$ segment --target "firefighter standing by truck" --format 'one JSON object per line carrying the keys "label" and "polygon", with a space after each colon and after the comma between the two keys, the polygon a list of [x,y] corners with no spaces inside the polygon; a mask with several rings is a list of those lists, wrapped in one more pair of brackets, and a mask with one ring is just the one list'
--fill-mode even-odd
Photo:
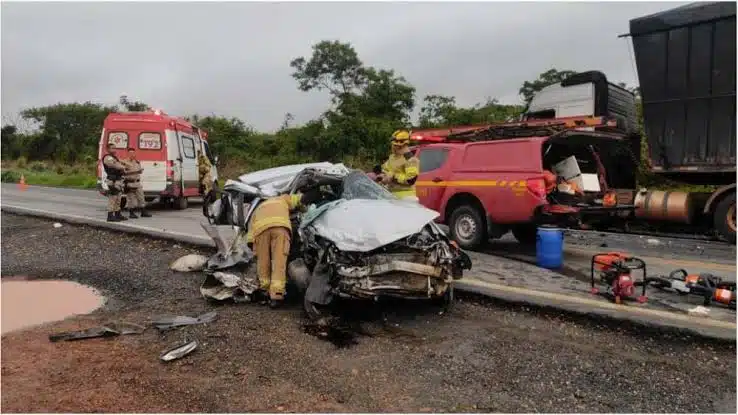
{"label": "firefighter standing by truck", "polygon": [[145,209],[145,200],[143,191],[140,180],[141,174],[143,170],[140,163],[135,156],[135,149],[128,147],[128,159],[123,162],[127,167],[124,177],[124,186],[127,202],[127,208],[129,212],[129,218],[134,219],[139,217],[135,214],[137,209],[141,217],[149,217],[153,216]]}
{"label": "firefighter standing by truck", "polygon": [[253,243],[254,252],[257,258],[257,272],[261,290],[268,294],[270,307],[277,307],[284,299],[286,284],[286,272],[287,260],[290,249],[291,235],[292,228],[290,218],[290,212],[307,205],[317,200],[318,189],[301,194],[284,195],[270,198],[258,205],[253,214],[248,229],[247,244]]}
{"label": "firefighter standing by truck", "polygon": [[213,188],[212,169],[212,165],[209,160],[202,151],[198,151],[197,160],[198,171],[199,177],[200,187],[203,197],[207,198],[209,194]]}
{"label": "firefighter standing by truck", "polygon": [[381,183],[387,186],[390,192],[400,199],[407,198],[415,198],[415,182],[419,173],[419,161],[409,149],[410,132],[406,130],[396,130],[391,137],[391,153],[389,157],[381,167],[382,173],[379,177]]}

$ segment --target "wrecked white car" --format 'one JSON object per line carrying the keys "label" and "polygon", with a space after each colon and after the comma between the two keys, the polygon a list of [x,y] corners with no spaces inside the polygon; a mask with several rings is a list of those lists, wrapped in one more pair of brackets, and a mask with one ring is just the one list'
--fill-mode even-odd
{"label": "wrecked white car", "polygon": [[206,270],[211,270],[202,295],[212,298],[248,296],[258,285],[253,267],[242,268],[241,275],[228,273],[226,269],[238,263],[249,265],[253,254],[242,244],[251,215],[260,202],[269,197],[319,189],[322,199],[304,211],[292,215],[293,233],[288,266],[288,277],[293,287],[304,293],[306,311],[311,315],[317,315],[338,296],[344,297],[374,299],[385,296],[413,299],[453,299],[453,280],[462,278],[463,271],[471,268],[470,258],[451,242],[434,221],[439,214],[414,202],[399,200],[360,171],[347,169],[343,164],[316,163],[280,167],[243,175],[236,181],[229,181],[225,184],[222,197],[205,210],[211,225],[234,225],[241,231],[230,249],[217,242],[220,252],[209,261]]}

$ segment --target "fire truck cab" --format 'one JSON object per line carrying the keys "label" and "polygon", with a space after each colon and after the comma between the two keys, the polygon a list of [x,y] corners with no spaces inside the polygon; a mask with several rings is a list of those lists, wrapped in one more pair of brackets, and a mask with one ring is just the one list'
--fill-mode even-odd
{"label": "fire truck cab", "polygon": [[212,156],[207,140],[207,133],[183,119],[167,115],[159,110],[147,112],[110,113],[104,122],[99,145],[98,170],[98,189],[103,195],[107,194],[106,174],[102,164],[102,158],[105,154],[107,143],[114,143],[115,153],[120,159],[127,158],[127,148],[134,148],[137,158],[141,163],[143,170],[141,181],[146,201],[150,202],[157,199],[164,203],[171,203],[176,209],[187,209],[189,197],[201,197],[197,160],[197,152],[203,152],[213,165],[212,173],[216,189],[218,184],[217,167],[218,158]]}

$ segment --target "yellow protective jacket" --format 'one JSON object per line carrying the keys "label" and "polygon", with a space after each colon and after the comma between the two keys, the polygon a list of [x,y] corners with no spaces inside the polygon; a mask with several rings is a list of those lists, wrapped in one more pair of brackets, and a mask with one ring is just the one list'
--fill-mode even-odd
{"label": "yellow protective jacket", "polygon": [[252,215],[248,229],[247,238],[247,243],[253,243],[254,239],[266,230],[275,227],[284,227],[291,231],[290,212],[300,207],[301,197],[300,193],[291,195],[284,195],[270,198],[260,204],[255,210]]}
{"label": "yellow protective jacket", "polygon": [[392,177],[392,181],[389,186],[389,190],[396,196],[400,198],[411,196],[415,196],[415,188],[414,184],[419,173],[419,162],[418,158],[414,156],[412,152],[408,151],[402,155],[391,154],[386,162],[382,166],[383,173]]}
{"label": "yellow protective jacket", "polygon": [[208,158],[202,154],[200,154],[197,161],[200,180],[211,171],[212,166]]}

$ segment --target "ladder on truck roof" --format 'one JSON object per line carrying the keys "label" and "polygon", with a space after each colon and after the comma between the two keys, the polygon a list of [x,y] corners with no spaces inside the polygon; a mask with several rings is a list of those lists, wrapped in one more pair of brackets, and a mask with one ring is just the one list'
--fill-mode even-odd
{"label": "ladder on truck roof", "polygon": [[610,131],[618,131],[616,121],[603,116],[595,117],[573,117],[500,124],[491,124],[474,127],[461,127],[445,129],[421,130],[412,133],[411,140],[425,142],[455,142],[480,141],[549,136],[567,130],[586,128]]}

